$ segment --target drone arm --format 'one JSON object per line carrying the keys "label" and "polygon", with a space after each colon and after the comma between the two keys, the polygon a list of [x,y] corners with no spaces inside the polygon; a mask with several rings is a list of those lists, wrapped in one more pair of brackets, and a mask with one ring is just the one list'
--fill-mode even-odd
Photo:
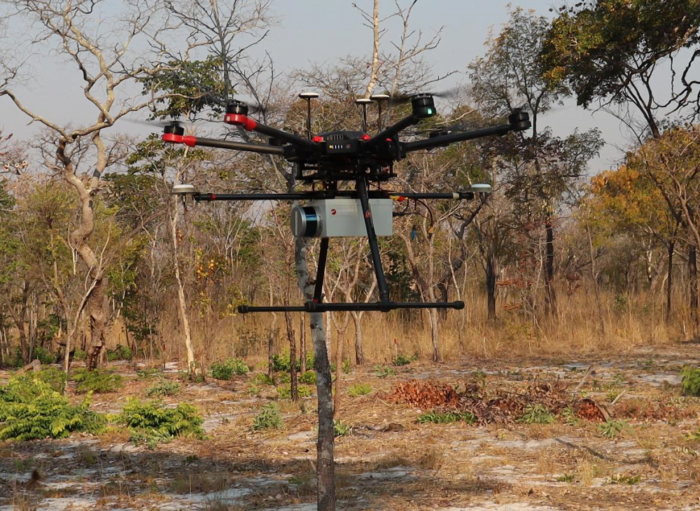
{"label": "drone arm", "polygon": [[225,123],[242,127],[247,131],[254,131],[311,151],[317,151],[320,147],[310,140],[298,136],[260,123],[242,114],[227,114],[225,117]]}
{"label": "drone arm", "polygon": [[173,143],[182,143],[190,147],[200,146],[236,150],[254,152],[258,153],[279,155],[283,156],[285,153],[282,147],[271,146],[262,144],[245,143],[212,139],[178,135],[173,133],[165,133],[162,137],[162,141]]}
{"label": "drone arm", "polygon": [[388,139],[392,138],[401,131],[410,126],[417,124],[422,119],[414,115],[409,115],[381,132],[370,139],[366,144],[370,147]]}
{"label": "drone arm", "polygon": [[429,149],[454,143],[464,141],[490,136],[502,136],[511,131],[521,131],[530,128],[531,124],[528,113],[516,108],[508,118],[508,124],[466,132],[433,137],[428,139],[414,142],[404,143],[402,145],[404,153],[425,149]]}
{"label": "drone arm", "polygon": [[412,142],[403,143],[403,148],[405,153],[426,149],[431,149],[457,142],[465,141],[494,135],[501,136],[515,129],[510,124],[460,133],[451,134],[434,137],[428,139]]}

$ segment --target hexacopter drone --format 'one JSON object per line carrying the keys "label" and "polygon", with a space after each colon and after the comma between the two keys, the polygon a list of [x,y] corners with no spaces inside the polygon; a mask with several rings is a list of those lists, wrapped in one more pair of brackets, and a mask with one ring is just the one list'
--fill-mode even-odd
{"label": "hexacopter drone", "polygon": [[[337,131],[311,136],[311,100],[318,97],[318,93],[306,92],[298,96],[307,101],[307,138],[261,124],[248,117],[248,105],[239,101],[230,101],[223,122],[270,137],[268,144],[236,142],[184,135],[184,129],[176,122],[165,126],[162,140],[166,142],[252,152],[281,156],[296,165],[296,179],[301,182],[321,184],[323,191],[303,191],[295,193],[218,194],[197,192],[191,184],[174,185],[172,194],[192,195],[195,201],[240,200],[270,200],[309,201],[304,205],[296,205],[291,212],[291,229],[295,237],[321,238],[320,249],[313,299],[300,306],[238,306],[239,313],[264,312],[388,311],[399,309],[445,308],[464,309],[463,301],[430,303],[420,302],[394,302],[390,298],[381,260],[377,237],[393,235],[393,201],[432,199],[471,200],[476,193],[489,193],[490,185],[474,185],[467,191],[440,193],[405,193],[381,190],[381,183],[395,177],[393,163],[402,159],[410,152],[435,148],[463,141],[528,129],[531,125],[528,114],[516,108],[508,118],[508,124],[468,131],[452,133],[437,131],[431,132],[428,139],[409,142],[399,141],[399,132],[436,114],[433,95],[420,93],[411,98],[412,113],[373,136],[367,134],[367,105],[373,100],[378,102],[381,116],[381,105],[389,96],[383,94],[356,100],[363,110],[363,131]],[[330,237],[368,237],[371,259],[376,277],[380,300],[374,303],[323,303],[323,284]],[[355,182],[354,190],[339,189],[338,182]],[[370,183],[376,183],[376,190],[370,190]]]}

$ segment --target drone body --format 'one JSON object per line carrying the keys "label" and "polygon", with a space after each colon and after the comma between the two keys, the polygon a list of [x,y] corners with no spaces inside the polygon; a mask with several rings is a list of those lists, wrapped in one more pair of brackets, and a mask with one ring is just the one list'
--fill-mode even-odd
{"label": "drone body", "polygon": [[[524,130],[530,127],[528,114],[517,109],[509,116],[508,124],[466,132],[450,133],[432,133],[428,139],[411,142],[400,142],[399,132],[436,114],[433,97],[427,93],[413,96],[411,114],[373,136],[367,134],[366,108],[368,100],[357,100],[363,109],[363,131],[335,131],[312,136],[310,100],[319,96],[315,93],[303,93],[299,96],[308,102],[307,138],[261,124],[248,116],[248,107],[242,102],[232,101],[227,106],[224,122],[269,137],[269,144],[232,142],[184,135],[184,129],[176,123],[165,127],[162,139],[166,142],[253,152],[281,156],[296,165],[296,181],[322,185],[323,190],[274,194],[227,194],[197,193],[191,185],[176,185],[172,193],[193,195],[195,201],[236,200],[289,200],[310,202],[292,207],[291,228],[295,237],[322,238],[313,299],[300,306],[239,307],[240,313],[286,311],[307,312],[375,310],[385,312],[397,309],[445,308],[462,309],[465,305],[462,301],[429,303],[395,302],[390,300],[377,241],[377,236],[390,236],[393,232],[393,201],[432,199],[469,200],[477,193],[489,193],[489,185],[475,185],[468,191],[437,193],[399,193],[382,190],[380,184],[396,176],[392,165],[411,152],[445,146],[458,142]],[[367,237],[380,297],[379,303],[323,303],[323,284],[329,239],[336,237]],[[355,182],[354,190],[339,189],[338,182]],[[389,96],[376,96],[381,111],[381,103]]]}

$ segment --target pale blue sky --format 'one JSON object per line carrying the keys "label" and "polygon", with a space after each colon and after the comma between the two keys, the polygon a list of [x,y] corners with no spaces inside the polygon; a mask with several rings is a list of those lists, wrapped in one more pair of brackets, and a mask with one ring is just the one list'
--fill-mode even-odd
{"label": "pale blue sky", "polygon": [[[364,26],[361,16],[349,0],[274,0],[273,12],[279,19],[279,25],[272,28],[268,37],[254,52],[269,52],[275,61],[277,72],[306,67],[309,62],[332,63],[334,59],[349,55],[361,56],[371,54],[371,31]],[[465,70],[468,63],[484,53],[483,44],[492,28],[496,33],[508,17],[508,2],[503,0],[482,1],[462,0],[420,0],[414,10],[411,20],[413,28],[423,31],[427,39],[440,27],[444,25],[441,45],[427,55],[433,64],[435,73],[441,75],[449,71],[460,71],[461,75],[450,78],[451,83],[458,81],[466,82]],[[95,114],[80,95],[79,80],[75,66],[50,59],[33,58],[32,63],[35,78],[18,92],[25,103],[59,124],[76,123],[93,119]],[[601,129],[608,143],[600,155],[591,165],[591,172],[598,172],[610,167],[623,154],[616,148],[626,143],[618,122],[605,113],[593,115],[571,105],[546,117],[545,124],[551,125],[556,135],[567,136],[577,127],[582,131],[596,126]],[[0,128],[21,138],[31,137],[36,131],[6,98],[0,98]],[[513,4],[546,16],[552,15],[548,10],[559,3],[549,0],[521,0]],[[400,28],[395,22],[386,25],[389,30],[382,42],[385,48],[389,48],[390,40],[398,40]],[[386,16],[394,7],[393,1],[383,0],[379,15]],[[127,129],[134,133],[148,133],[135,126],[122,124],[121,130]],[[357,4],[371,11],[372,0],[356,0]]]}

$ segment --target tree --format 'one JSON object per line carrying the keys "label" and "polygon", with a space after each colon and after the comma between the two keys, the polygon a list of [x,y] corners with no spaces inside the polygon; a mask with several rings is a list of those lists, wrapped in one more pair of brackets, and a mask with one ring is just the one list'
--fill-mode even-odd
{"label": "tree", "polygon": [[[42,146],[42,155],[46,166],[59,175],[72,187],[78,199],[80,223],[71,233],[70,241],[83,263],[90,284],[85,305],[90,319],[90,348],[88,356],[88,368],[96,368],[105,340],[105,331],[108,314],[106,295],[107,285],[104,260],[92,237],[95,230],[95,199],[104,187],[103,175],[108,167],[118,161],[122,154],[103,136],[103,131],[111,127],[126,115],[146,107],[154,98],[139,102],[132,100],[127,91],[129,82],[137,78],[146,76],[154,71],[141,51],[135,50],[132,44],[137,37],[146,36],[157,46],[158,31],[149,32],[157,16],[157,6],[129,4],[117,14],[122,18],[99,24],[97,30],[93,30],[94,12],[99,2],[92,0],[26,0],[4,4],[3,15],[14,15],[22,20],[21,25],[37,27],[36,31],[27,33],[33,41],[43,41],[54,57],[57,53],[72,62],[76,67],[82,82],[82,94],[87,106],[95,113],[94,121],[85,126],[73,127],[66,123],[54,121],[31,110],[21,101],[19,89],[14,88],[18,70],[9,64],[9,56],[4,60],[0,97],[7,96],[17,108],[33,121],[45,126],[50,140],[50,146]],[[172,27],[165,25],[158,30],[166,30]]]}
{"label": "tree", "polygon": [[[577,96],[578,104],[587,107],[597,100],[604,108],[613,105],[621,107],[617,114],[632,128],[633,122],[627,115],[627,106],[632,106],[643,118],[644,124],[655,139],[661,135],[665,115],[690,110],[686,115],[694,119],[700,112],[700,97],[693,94],[700,84],[696,78],[696,60],[700,55],[697,47],[700,40],[700,2],[696,0],[669,0],[662,2],[654,0],[584,0],[571,7],[561,6],[559,15],[553,21],[543,48],[544,74],[551,84],[567,84]],[[662,100],[657,78],[666,61],[672,70],[669,96]],[[689,58],[684,58],[683,49],[689,49],[692,53]],[[638,138],[643,141],[643,134],[638,132]]]}
{"label": "tree", "polygon": [[488,117],[502,116],[523,104],[530,113],[532,125],[531,137],[523,132],[505,139],[498,145],[501,161],[507,165],[507,171],[501,175],[501,182],[505,187],[505,195],[514,201],[518,210],[515,216],[536,237],[538,232],[531,227],[544,226],[544,268],[545,312],[555,316],[557,309],[554,281],[555,263],[554,259],[555,221],[562,200],[572,192],[574,185],[584,171],[588,160],[596,154],[602,144],[597,129],[581,134],[577,132],[564,139],[553,136],[549,128],[541,129],[540,117],[563,99],[569,91],[562,81],[554,82],[545,80],[543,64],[540,57],[549,25],[548,20],[518,8],[511,12],[511,18],[497,37],[487,42],[487,55],[471,64],[472,96]]}

